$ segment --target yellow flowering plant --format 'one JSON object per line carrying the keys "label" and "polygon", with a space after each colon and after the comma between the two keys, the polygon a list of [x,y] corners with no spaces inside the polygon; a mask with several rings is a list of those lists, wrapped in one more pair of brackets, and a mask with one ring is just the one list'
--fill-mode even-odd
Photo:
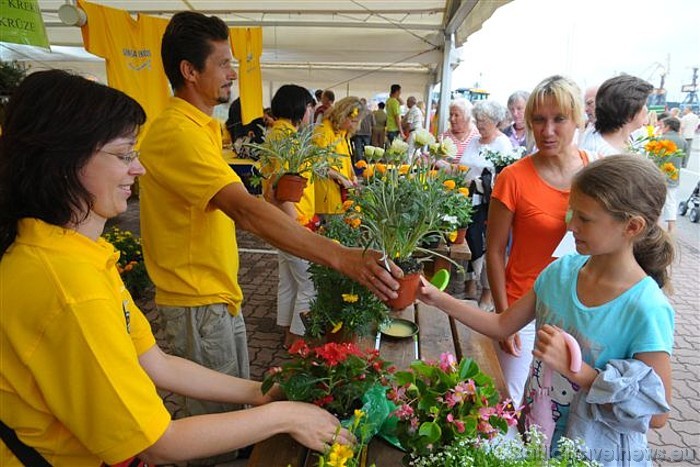
{"label": "yellow flowering plant", "polygon": [[678,180],[681,161],[684,155],[684,151],[680,150],[673,141],[661,137],[657,138],[651,138],[642,145],[642,154],[654,162],[668,179],[674,181]]}
{"label": "yellow flowering plant", "polygon": [[326,450],[323,454],[319,455],[318,467],[366,467],[366,462],[367,446],[372,437],[376,432],[376,427],[374,421],[368,420],[367,414],[362,409],[356,409],[351,420],[347,423],[342,423],[356,436],[357,442],[353,447],[335,442]]}
{"label": "yellow flowering plant", "polygon": [[112,244],[119,253],[119,258],[117,262],[117,268],[126,288],[135,299],[141,298],[148,289],[152,287],[152,283],[146,271],[143,256],[141,242],[140,238],[128,230],[122,230],[115,226],[103,233],[102,237],[107,241]]}
{"label": "yellow flowering plant", "polygon": [[[455,180],[448,182],[439,171],[432,169],[432,159],[417,157],[409,162],[407,154],[407,144],[393,144],[384,154],[388,162],[384,164],[377,162],[374,166],[374,172],[365,179],[365,184],[349,197],[355,208],[345,211],[346,221],[357,220],[361,236],[360,240],[363,247],[378,249],[383,252],[408,274],[420,270],[420,265],[413,256],[416,251],[432,252],[421,249],[420,244],[425,238],[436,235],[442,235],[453,229],[445,224],[443,218],[447,213],[445,209],[453,191],[460,196]],[[467,197],[462,197],[467,204]],[[453,187],[447,190],[448,185]]]}
{"label": "yellow flowering plant", "polygon": [[[317,292],[310,304],[310,311],[303,316],[307,337],[319,339],[323,336],[341,337],[352,336],[367,336],[388,318],[388,311],[385,305],[367,288],[331,268],[316,264],[311,264],[309,272]],[[329,216],[325,224],[319,229],[319,233],[346,246],[359,246],[361,232],[359,228],[360,218],[352,216]],[[346,202],[345,206],[356,214],[360,213],[350,206],[351,202]]]}

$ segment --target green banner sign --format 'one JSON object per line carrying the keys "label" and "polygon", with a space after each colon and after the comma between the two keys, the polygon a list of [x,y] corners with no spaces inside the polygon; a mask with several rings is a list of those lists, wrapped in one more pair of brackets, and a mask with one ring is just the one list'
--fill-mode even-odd
{"label": "green banner sign", "polygon": [[49,49],[49,43],[38,2],[38,0],[0,0],[0,42],[4,42],[37,46]]}

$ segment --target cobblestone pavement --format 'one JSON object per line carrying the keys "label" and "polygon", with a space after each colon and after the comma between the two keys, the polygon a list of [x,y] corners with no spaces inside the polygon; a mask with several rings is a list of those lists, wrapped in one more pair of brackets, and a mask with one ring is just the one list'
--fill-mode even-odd
{"label": "cobblestone pavement", "polygon": [[[697,245],[690,245],[681,241],[678,246],[678,260],[672,271],[674,290],[671,300],[676,312],[675,346],[672,358],[673,378],[673,399],[669,422],[661,430],[651,430],[648,436],[656,466],[675,466],[700,465],[700,352],[700,315],[700,293],[698,285],[700,274],[700,251]],[[277,257],[275,251],[264,242],[245,232],[239,232],[240,266],[239,280],[245,295],[243,307],[248,333],[252,379],[260,380],[266,370],[284,361],[283,334],[276,324]],[[120,227],[138,232],[138,202],[132,202],[128,212],[118,218],[116,222]],[[152,322],[157,339],[162,342],[158,324],[154,317],[152,300],[141,301],[142,308]],[[176,402],[171,395],[165,395],[166,404],[173,411],[177,410]],[[449,290],[457,291],[452,283]],[[242,465],[242,461],[238,461],[235,465]]]}

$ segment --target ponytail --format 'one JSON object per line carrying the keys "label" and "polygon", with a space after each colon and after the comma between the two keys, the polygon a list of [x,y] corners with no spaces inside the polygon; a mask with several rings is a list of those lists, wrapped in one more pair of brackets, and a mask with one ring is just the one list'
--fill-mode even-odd
{"label": "ponytail", "polygon": [[669,268],[673,261],[675,256],[675,251],[674,244],[669,234],[665,231],[657,224],[652,224],[648,229],[645,235],[636,242],[633,249],[634,256],[637,262],[648,275],[653,278],[660,287],[670,293],[670,279]]}

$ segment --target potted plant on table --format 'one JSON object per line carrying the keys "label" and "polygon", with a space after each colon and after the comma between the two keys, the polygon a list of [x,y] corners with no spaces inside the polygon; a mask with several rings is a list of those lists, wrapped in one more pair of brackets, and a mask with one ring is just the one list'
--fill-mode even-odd
{"label": "potted plant on table", "polygon": [[415,256],[416,252],[434,253],[419,246],[422,240],[431,235],[441,235],[445,233],[445,225],[442,220],[445,202],[449,196],[431,162],[416,156],[409,163],[407,154],[408,145],[397,138],[383,156],[387,163],[375,161],[374,171],[367,176],[364,185],[351,196],[353,207],[345,212],[347,222],[356,222],[361,232],[361,242],[364,247],[377,249],[394,262],[404,271],[404,278],[400,281],[399,298],[389,301],[388,305],[393,309],[402,309],[414,302],[420,278],[421,265]]}
{"label": "potted plant on table", "polygon": [[401,445],[413,457],[429,455],[457,441],[465,439],[489,439],[517,424],[519,413],[510,400],[500,401],[500,396],[490,377],[481,372],[473,359],[463,359],[458,363],[452,354],[442,354],[439,361],[414,361],[408,371],[395,372],[392,389],[387,393],[387,398],[398,406],[394,414],[398,419],[396,430]]}
{"label": "potted plant on table", "polygon": [[[316,340],[324,338],[328,341],[352,341],[361,336],[368,336],[389,317],[387,307],[367,288],[331,268],[316,264],[311,264],[309,271],[316,290],[316,295],[310,304],[310,311],[303,315],[306,336]],[[360,247],[360,237],[359,220],[351,216],[329,216],[323,225],[319,228],[318,233],[349,247]],[[354,210],[352,202],[346,201],[344,208]]]}
{"label": "potted plant on table", "polygon": [[333,342],[312,348],[303,340],[298,340],[289,349],[290,361],[270,370],[263,380],[262,391],[265,395],[276,382],[289,400],[308,402],[319,406],[341,418],[347,418],[362,406],[362,396],[371,388],[378,384],[387,384],[392,370],[389,364],[379,357],[379,352],[373,349],[363,350],[355,343],[337,343]]}
{"label": "potted plant on table", "polygon": [[285,201],[298,202],[301,198],[304,189],[309,181],[313,181],[316,177],[327,178],[329,169],[337,163],[338,155],[332,150],[333,144],[326,147],[320,147],[313,143],[313,126],[303,126],[297,131],[290,129],[281,130],[272,138],[268,138],[261,144],[247,144],[252,148],[256,150],[263,177],[271,180],[275,189],[275,196],[278,201]]}

